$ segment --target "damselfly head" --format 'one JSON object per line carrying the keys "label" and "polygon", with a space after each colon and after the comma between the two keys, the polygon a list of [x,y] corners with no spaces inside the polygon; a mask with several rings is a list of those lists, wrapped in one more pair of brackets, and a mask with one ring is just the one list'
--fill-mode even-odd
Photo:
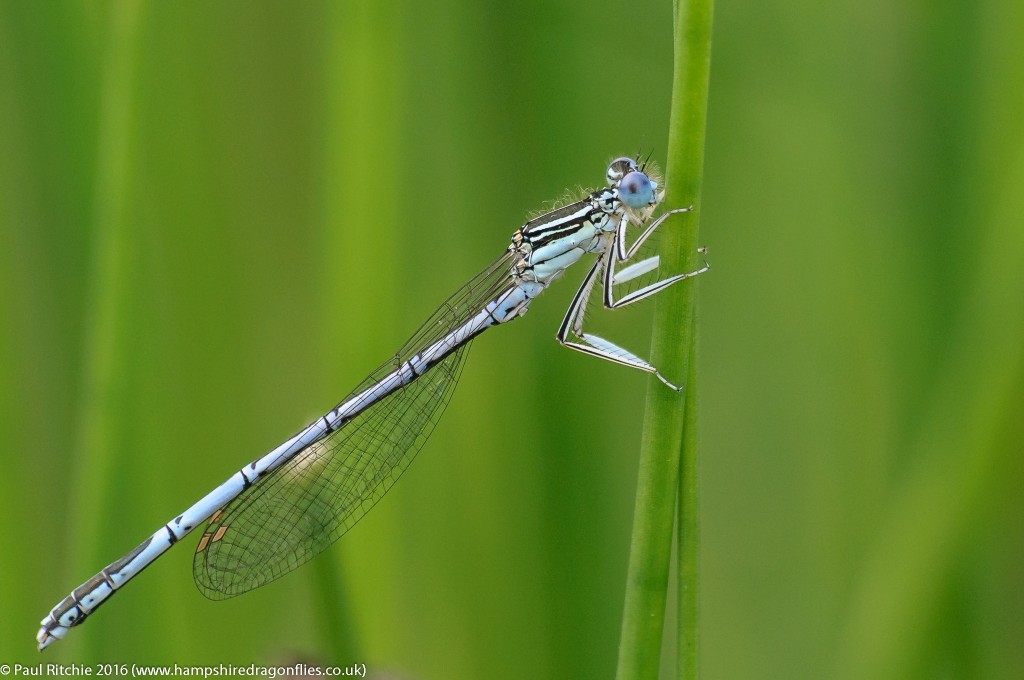
{"label": "damselfly head", "polygon": [[658,201],[657,183],[638,170],[634,170],[623,177],[618,183],[617,192],[621,201],[630,208],[638,210],[656,205]]}
{"label": "damselfly head", "polygon": [[648,177],[634,159],[623,157],[616,159],[610,164],[606,175],[609,185],[616,188],[619,199],[628,207],[635,210],[643,209],[655,205],[658,201],[657,182]]}

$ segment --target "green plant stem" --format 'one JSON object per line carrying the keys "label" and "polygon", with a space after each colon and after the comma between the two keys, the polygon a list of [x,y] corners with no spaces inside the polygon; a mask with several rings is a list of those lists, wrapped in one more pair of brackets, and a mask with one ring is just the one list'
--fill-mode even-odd
{"label": "green plant stem", "polygon": [[697,426],[698,408],[696,362],[698,335],[695,323],[689,361],[679,484],[678,558],[678,676],[684,680],[692,680],[698,677],[699,669],[699,608],[699,567],[700,545],[699,520],[699,486],[697,444]]}
{"label": "green plant stem", "polygon": [[[641,447],[638,484],[617,671],[617,680],[657,678],[659,670],[679,475],[683,471],[683,492],[680,510],[688,514],[681,519],[680,588],[681,621],[679,653],[686,656],[678,665],[682,678],[696,677],[698,555],[695,405],[695,378],[691,365],[694,348],[694,315],[695,289],[692,282],[668,289],[657,297],[651,355],[653,364],[671,379],[686,376],[690,384],[685,396],[666,389],[661,383],[653,379],[648,390]],[[694,204],[695,211],[672,219],[662,230],[660,254],[664,271],[692,271],[697,237],[709,77],[712,0],[682,0],[674,6],[674,71],[666,181],[668,193],[665,203],[669,208]]]}

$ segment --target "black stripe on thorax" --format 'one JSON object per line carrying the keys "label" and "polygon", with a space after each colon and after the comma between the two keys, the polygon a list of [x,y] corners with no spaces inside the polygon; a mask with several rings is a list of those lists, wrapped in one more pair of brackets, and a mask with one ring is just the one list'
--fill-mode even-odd
{"label": "black stripe on thorax", "polygon": [[528,239],[531,245],[534,249],[538,249],[554,241],[556,241],[581,229],[588,223],[592,223],[592,213],[588,213],[584,216],[571,222],[567,222],[547,230],[541,230],[538,237],[533,234],[528,234]]}
{"label": "black stripe on thorax", "polygon": [[522,234],[532,243],[536,244],[538,238],[543,237],[552,231],[560,231],[571,225],[578,225],[587,220],[593,214],[594,210],[587,210],[577,217],[573,218],[573,215],[590,206],[591,202],[589,198],[552,211],[527,222],[521,229]]}

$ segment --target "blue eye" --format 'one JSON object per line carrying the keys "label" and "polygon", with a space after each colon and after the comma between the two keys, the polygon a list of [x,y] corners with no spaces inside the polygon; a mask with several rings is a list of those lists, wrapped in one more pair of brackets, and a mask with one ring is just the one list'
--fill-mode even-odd
{"label": "blue eye", "polygon": [[656,184],[649,179],[644,173],[637,171],[632,171],[622,178],[618,185],[618,194],[621,201],[631,208],[639,209],[655,203]]}

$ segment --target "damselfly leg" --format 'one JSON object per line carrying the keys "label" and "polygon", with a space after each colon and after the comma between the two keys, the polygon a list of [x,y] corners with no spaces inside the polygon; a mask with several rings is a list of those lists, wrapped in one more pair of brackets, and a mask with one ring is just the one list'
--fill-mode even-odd
{"label": "damselfly leg", "polygon": [[[622,365],[654,374],[662,383],[676,391],[681,391],[684,386],[677,386],[665,378],[653,365],[622,347],[601,337],[585,332],[583,328],[584,318],[591,294],[598,279],[603,279],[604,306],[610,309],[622,308],[652,296],[674,284],[710,270],[704,247],[697,250],[704,258],[704,265],[697,270],[672,276],[643,287],[626,295],[620,299],[615,299],[614,290],[615,286],[632,280],[657,268],[661,264],[658,256],[650,257],[616,271],[616,263],[627,263],[651,235],[670,215],[689,212],[693,206],[684,208],[668,211],[649,224],[633,244],[627,248],[625,234],[629,221],[628,216],[621,220],[615,235],[616,247],[605,251],[592,268],[574,297],[556,335],[560,344],[580,352]],[[577,338],[582,342],[570,340],[570,332]]]}

